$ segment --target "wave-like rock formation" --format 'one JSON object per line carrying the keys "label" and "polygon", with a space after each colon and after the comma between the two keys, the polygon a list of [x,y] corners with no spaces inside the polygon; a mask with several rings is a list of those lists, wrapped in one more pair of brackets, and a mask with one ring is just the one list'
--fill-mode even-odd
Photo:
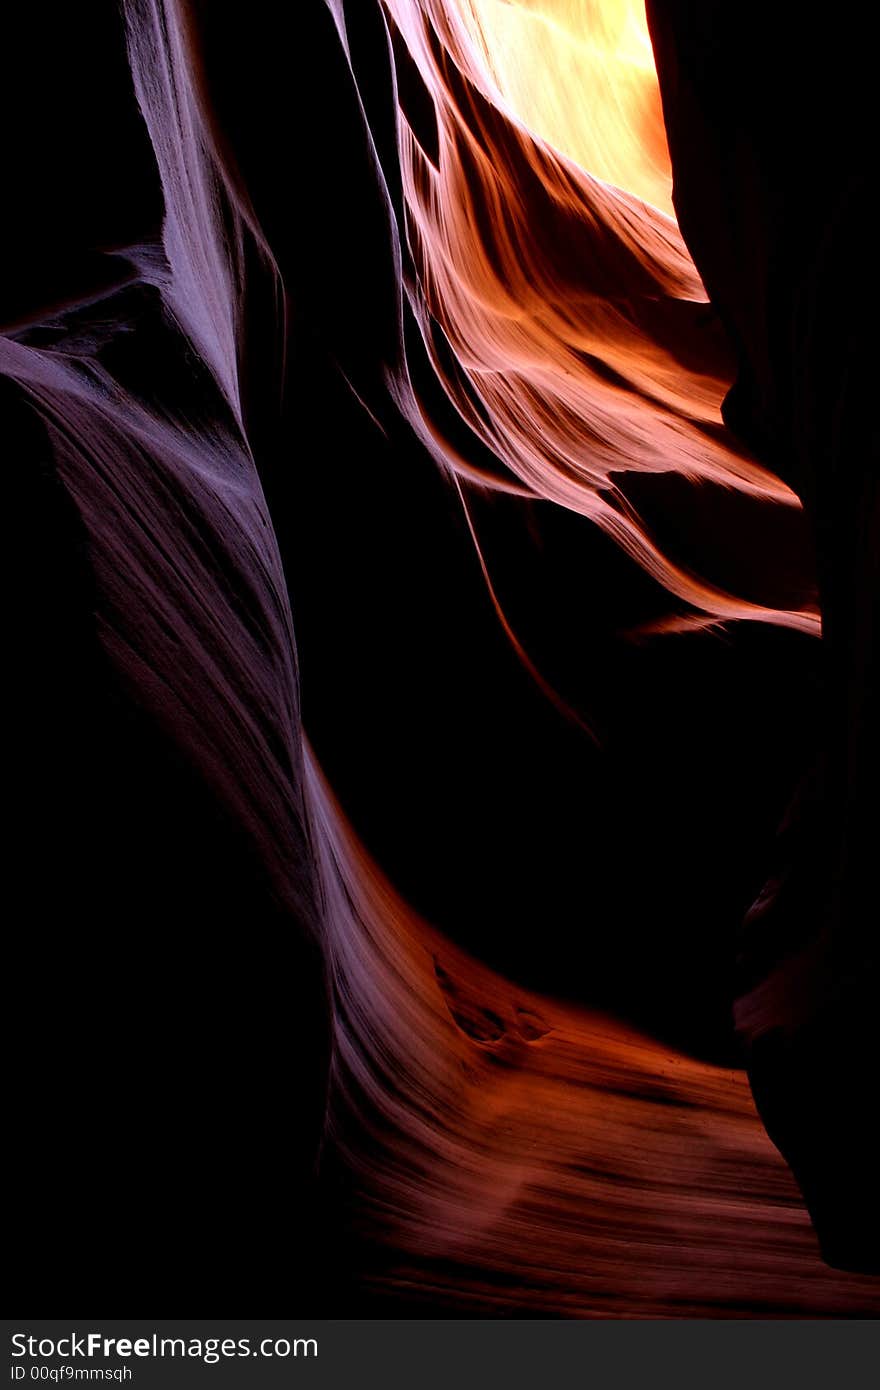
{"label": "wave-like rock formation", "polygon": [[[28,1287],[260,1300],[278,1309],[551,1316],[876,1316],[879,1285],[823,1263],[801,1191],[831,1263],[867,1272],[877,1261],[869,1115],[871,952],[852,905],[865,899],[870,752],[870,469],[847,492],[841,463],[867,442],[863,409],[845,414],[863,370],[854,313],[832,315],[838,354],[778,337],[779,227],[767,194],[760,123],[747,127],[717,48],[677,5],[651,6],[659,89],[643,9],[627,0],[309,0],[295,7],[127,0],[22,36],[44,64],[50,135],[23,131],[0,345],[3,417],[22,527],[20,869],[28,906],[12,944],[23,1000],[16,1035],[27,1124],[22,1149]],[[828,315],[829,274],[854,228],[844,214],[827,222],[819,269],[797,280],[799,313]],[[759,892],[792,789],[814,764],[782,842],[787,887]],[[798,1177],[800,1192],[754,1111],[732,1021],[739,949],[738,1025],[765,1120]],[[71,1240],[47,1276],[39,1244],[63,1222]],[[794,263],[813,246],[794,211],[784,226]],[[787,368],[798,373],[796,398],[780,406]]]}

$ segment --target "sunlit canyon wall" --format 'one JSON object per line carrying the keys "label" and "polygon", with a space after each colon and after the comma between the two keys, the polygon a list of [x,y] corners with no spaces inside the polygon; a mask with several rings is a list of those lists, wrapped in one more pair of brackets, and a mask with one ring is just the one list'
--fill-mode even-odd
{"label": "sunlit canyon wall", "polygon": [[[137,1213],[136,1265],[121,1285],[313,1301],[324,1312],[569,1316],[868,1316],[880,1309],[876,1255],[869,1095],[872,944],[851,908],[867,882],[865,808],[872,749],[868,541],[877,485],[852,484],[865,505],[830,507],[819,454],[845,391],[817,348],[795,355],[811,404],[775,401],[786,357],[769,268],[782,257],[762,184],[760,130],[736,124],[736,83],[713,82],[734,135],[719,153],[704,92],[718,48],[673,5],[651,7],[660,85],[643,8],[631,3],[474,0],[312,0],[292,8],[126,0],[124,30],[111,5],[56,36],[48,58],[62,156],[23,134],[25,175],[60,191],[34,232],[45,191],[24,205],[0,347],[4,416],[28,524],[23,647],[26,773],[19,817],[32,913],[14,944],[24,978],[43,980],[21,1047],[24,1084],[63,1103],[81,1085],[105,1096],[107,1147],[88,1128],[51,1162],[37,1136],[24,1170],[42,1191],[46,1224],[63,1208],[131,1270],[119,1213]],[[116,77],[103,106],[71,74],[72,57]],[[827,268],[797,280],[802,313],[825,313]],[[861,341],[837,309],[838,357],[860,359]],[[745,1062],[770,1129],[798,1176],[801,1191],[754,1110]],[[837,455],[856,453],[864,420],[855,415]],[[793,263],[812,250],[785,226]]]}

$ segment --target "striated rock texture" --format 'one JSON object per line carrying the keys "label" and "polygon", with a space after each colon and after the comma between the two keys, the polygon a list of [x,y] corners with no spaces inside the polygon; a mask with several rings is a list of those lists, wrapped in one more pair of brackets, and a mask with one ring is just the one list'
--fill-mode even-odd
{"label": "striated rock texture", "polygon": [[[306,0],[294,7],[173,0],[100,1],[83,17],[23,22],[18,77],[6,94],[20,133],[4,252],[0,400],[14,491],[15,590],[17,916],[12,941],[22,1283],[29,1296],[162,1297],[168,1306],[368,1314],[595,1316],[877,1316],[878,1283],[823,1264],[799,1192],[753,1110],[732,1019],[738,927],[766,875],[776,825],[806,772],[783,891],[761,895],[744,937],[738,1020],[766,1124],[795,1170],[831,1264],[874,1268],[867,914],[871,743],[868,412],[863,384],[870,323],[834,291],[833,269],[862,233],[847,174],[824,222],[791,200],[783,223],[769,202],[782,134],[765,113],[740,119],[748,15],[728,56],[676,6],[651,7],[680,227],[669,214],[669,166],[644,14],[634,3],[505,6],[485,0]],[[769,280],[817,329],[800,339]],[[21,121],[38,68],[44,126]],[[48,1270],[43,1252],[61,1229],[66,1241]]]}

